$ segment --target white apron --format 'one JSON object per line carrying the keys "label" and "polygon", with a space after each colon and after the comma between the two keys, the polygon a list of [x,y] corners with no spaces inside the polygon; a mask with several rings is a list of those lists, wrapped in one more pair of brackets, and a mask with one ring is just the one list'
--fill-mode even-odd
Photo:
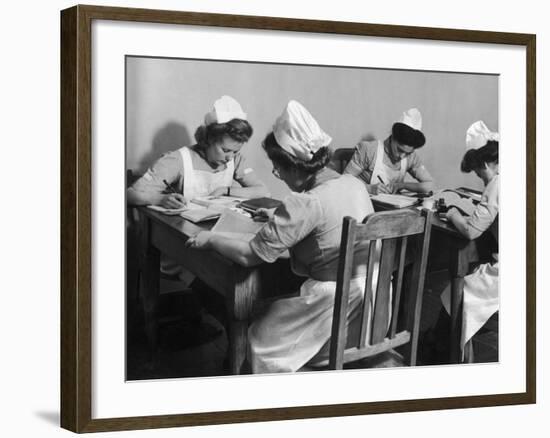
{"label": "white apron", "polygon": [[[188,201],[195,198],[208,195],[218,188],[231,186],[233,180],[234,168],[234,160],[230,160],[227,164],[225,170],[214,173],[202,170],[198,170],[193,167],[192,154],[197,154],[188,147],[183,147],[179,149],[183,163],[183,195]],[[181,281],[188,285],[194,280],[195,275],[186,269],[166,257],[162,257],[161,262],[161,269],[163,273],[170,275],[177,275]]]}
{"label": "white apron", "polygon": [[179,149],[182,158],[184,178],[183,187],[183,195],[188,200],[208,195],[218,188],[231,186],[233,180],[234,168],[234,161],[233,159],[228,162],[225,170],[214,173],[207,171],[194,169],[192,159],[192,155],[197,153],[188,147],[184,147]]}
{"label": "white apron", "polygon": [[[320,281],[308,278],[301,287],[299,296],[279,299],[271,303],[264,314],[255,320],[249,328],[249,355],[253,373],[268,373],[293,372],[299,369],[313,358],[315,362],[325,359],[332,326],[334,300],[336,285],[336,281]],[[361,277],[351,280],[350,289],[348,315],[348,339],[353,338],[354,333],[358,333],[360,311],[364,289],[365,277]]]}
{"label": "white apron", "polygon": [[[461,344],[461,350],[463,355],[465,345],[472,337],[489,319],[499,308],[498,277],[499,266],[498,259],[498,255],[494,254],[495,262],[480,265],[472,274],[467,275],[464,280]],[[441,298],[443,305],[450,315],[450,284],[442,293]]]}
{"label": "white apron", "polygon": [[379,176],[385,184],[389,184],[391,182],[402,182],[404,181],[407,169],[407,158],[402,158],[400,162],[400,170],[395,170],[384,164],[383,159],[385,155],[384,145],[382,141],[379,140],[377,150],[375,163],[371,177],[370,184],[375,184],[380,183]]}

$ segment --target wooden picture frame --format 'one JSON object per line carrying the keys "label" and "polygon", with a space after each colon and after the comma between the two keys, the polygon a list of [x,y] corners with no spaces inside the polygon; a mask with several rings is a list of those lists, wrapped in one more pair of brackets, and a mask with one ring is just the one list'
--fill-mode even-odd
{"label": "wooden picture frame", "polygon": [[[61,12],[61,426],[75,432],[90,432],[265,421],[417,411],[536,403],[536,300],[535,296],[536,260],[536,155],[535,149],[536,129],[536,79],[535,75],[536,35],[524,34],[341,22],[266,17],[87,6],[76,6]],[[526,336],[525,392],[487,395],[287,407],[115,418],[92,418],[92,183],[92,91],[91,87],[92,55],[92,24],[93,20],[104,20],[282,31],[363,36],[523,46],[526,50],[526,179]]]}

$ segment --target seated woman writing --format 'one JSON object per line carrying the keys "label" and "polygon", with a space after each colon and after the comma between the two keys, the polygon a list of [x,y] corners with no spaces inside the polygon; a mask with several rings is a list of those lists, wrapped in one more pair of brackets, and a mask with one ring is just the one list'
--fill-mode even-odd
{"label": "seated woman writing", "polygon": [[[253,130],[239,103],[230,96],[223,96],[214,103],[212,110],[204,115],[204,124],[198,127],[195,133],[196,144],[192,146],[185,146],[162,156],[148,169],[146,173],[127,189],[127,201],[129,205],[158,205],[170,209],[183,208],[190,199],[210,195],[230,195],[249,198],[269,196],[269,191],[239,151],[252,135]],[[195,278],[192,273],[163,256],[161,260],[161,269],[164,274],[177,277],[189,286]],[[241,187],[233,187],[233,181],[237,181]]]}
{"label": "seated woman writing", "polygon": [[[403,113],[400,119],[393,124],[391,135],[383,141],[364,141],[359,143],[350,161],[345,169],[343,174],[351,174],[361,179],[367,186],[369,193],[373,194],[384,193],[395,193],[402,190],[423,193],[430,192],[433,188],[433,179],[423,164],[415,150],[425,145],[425,136],[421,131],[422,121],[421,114],[415,107]],[[418,182],[404,182],[407,171]]]}
{"label": "seated woman writing", "polygon": [[[480,202],[471,216],[465,217],[456,209],[451,207],[446,215],[448,220],[453,223],[460,233],[469,239],[476,239],[487,230],[492,234],[497,245],[497,253],[493,254],[493,261],[479,266],[474,272],[464,278],[464,288],[461,345],[463,351],[466,344],[471,338],[499,308],[498,279],[498,225],[499,203],[499,164],[498,159],[499,137],[498,133],[490,131],[482,121],[478,121],[470,126],[467,132],[466,143],[469,148],[464,157],[461,164],[461,171],[466,172],[474,171],[483,182],[485,186]],[[450,308],[450,287],[442,293],[442,301],[448,313]]]}
{"label": "seated woman writing", "polygon": [[[271,263],[289,249],[293,271],[299,275],[308,277],[297,295],[276,300],[266,310],[249,328],[251,368],[254,373],[292,372],[299,369],[323,349],[330,337],[342,225],[344,216],[350,216],[360,221],[374,211],[365,185],[351,174],[342,176],[326,167],[330,158],[329,147],[331,139],[320,127],[308,111],[298,102],[290,101],[262,145],[273,165],[273,174],[285,182],[293,193],[287,196],[262,228],[250,242],[232,239],[204,231],[188,241],[190,247],[215,250],[241,265],[251,266],[266,262]],[[353,271],[354,278],[350,290],[350,311],[348,322],[358,315],[365,281],[366,267],[358,264]]]}
{"label": "seated woman writing", "polygon": [[[268,190],[240,153],[241,148],[252,136],[253,130],[239,103],[230,96],[223,96],[215,102],[212,110],[205,115],[203,124],[195,132],[196,145],[182,147],[161,157],[127,191],[127,202],[132,205],[158,205],[168,208],[180,208],[193,198],[210,195],[232,195],[240,197],[254,197],[269,196]],[[237,181],[241,187],[232,187],[233,181]]]}

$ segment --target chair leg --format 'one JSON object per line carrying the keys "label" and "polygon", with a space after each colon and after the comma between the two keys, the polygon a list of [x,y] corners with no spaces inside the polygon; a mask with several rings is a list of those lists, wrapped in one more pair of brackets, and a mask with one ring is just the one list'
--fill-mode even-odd
{"label": "chair leg", "polygon": [[473,340],[471,339],[465,344],[464,349],[464,363],[474,363],[474,355]]}

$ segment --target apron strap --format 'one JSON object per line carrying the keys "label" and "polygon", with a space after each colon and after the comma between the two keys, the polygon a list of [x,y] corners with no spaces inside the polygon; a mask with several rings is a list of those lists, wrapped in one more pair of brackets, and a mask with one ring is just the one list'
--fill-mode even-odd
{"label": "apron strap", "polygon": [[193,197],[194,190],[193,188],[195,184],[194,171],[192,163],[192,159],[191,152],[189,147],[183,147],[179,149],[181,155],[183,163],[183,194],[185,198],[192,199]]}
{"label": "apron strap", "polygon": [[[378,181],[378,176],[381,176],[384,181],[387,182],[395,181],[400,182],[404,180],[407,169],[408,162],[406,157],[400,160],[400,167],[399,171],[395,171],[383,163],[383,159],[385,155],[385,152],[382,140],[378,140],[375,163],[371,177],[370,184],[376,184]],[[395,177],[397,173],[397,179]]]}

